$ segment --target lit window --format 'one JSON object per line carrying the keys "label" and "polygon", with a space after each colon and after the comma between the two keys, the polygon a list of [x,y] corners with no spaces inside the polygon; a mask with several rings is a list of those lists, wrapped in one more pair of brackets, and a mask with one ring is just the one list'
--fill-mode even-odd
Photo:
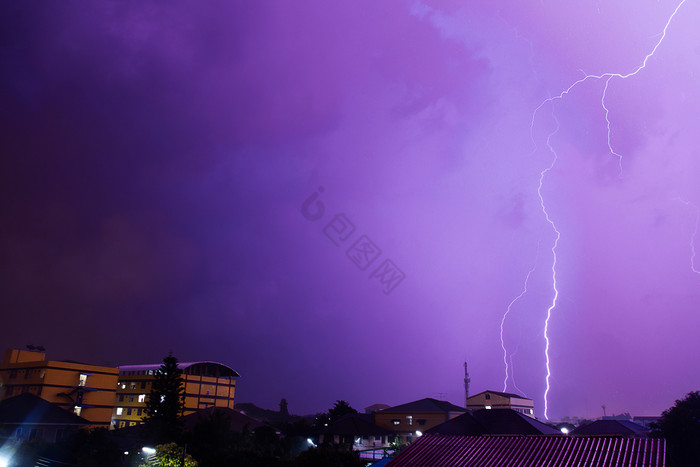
{"label": "lit window", "polygon": [[138,402],[141,403],[145,402],[145,399],[146,395],[144,394],[140,394],[138,397]]}
{"label": "lit window", "polygon": [[393,425],[398,425],[400,424],[400,420],[398,419],[393,419],[392,421]]}
{"label": "lit window", "polygon": [[123,409],[122,407],[118,407],[116,410],[116,414],[118,415],[122,415],[123,413]]}
{"label": "lit window", "polygon": [[88,375],[86,374],[80,374],[79,379],[79,386],[85,386],[86,384],[87,379]]}
{"label": "lit window", "polygon": [[75,406],[74,409],[74,413],[79,416],[80,416],[82,408],[83,407],[77,406]]}
{"label": "lit window", "polygon": [[490,405],[486,405],[485,408],[486,409],[491,409],[491,406]]}
{"label": "lit window", "polygon": [[131,382],[130,385],[130,389],[136,389],[136,382]]}
{"label": "lit window", "polygon": [[406,422],[409,426],[413,424],[413,417],[411,416],[407,416],[406,418]]}

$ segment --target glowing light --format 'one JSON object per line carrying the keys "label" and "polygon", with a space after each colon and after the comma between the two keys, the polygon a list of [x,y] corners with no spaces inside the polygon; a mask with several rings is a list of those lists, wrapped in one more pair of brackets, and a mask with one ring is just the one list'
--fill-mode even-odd
{"label": "glowing light", "polygon": [[[586,74],[581,78],[575,81],[557,95],[546,99],[537,106],[532,114],[530,132],[532,138],[534,124],[538,112],[547,104],[552,104],[556,101],[561,100],[581,84],[589,80],[605,80],[604,86],[601,97],[601,104],[604,110],[607,129],[607,144],[609,152],[618,159],[619,175],[622,176],[623,156],[614,150],[612,143],[612,126],[609,116],[609,109],[606,104],[610,82],[615,78],[623,80],[636,75],[646,67],[649,60],[654,55],[665,39],[669,26],[680,9],[688,0],[681,0],[671,14],[665,24],[662,33],[652,49],[644,58],[641,64],[627,74],[607,72],[600,74]],[[557,160],[557,155],[551,144],[551,138],[559,129],[559,123],[555,116],[552,112],[556,125],[555,130],[547,136],[546,145],[554,156],[552,163],[540,173],[538,192],[541,208],[546,220],[555,232],[555,239],[551,249],[553,258],[552,265],[552,284],[554,295],[551,303],[548,308],[544,325],[545,355],[546,376],[545,380],[544,403],[544,417],[548,420],[548,396],[550,389],[550,383],[551,373],[549,351],[550,347],[549,333],[549,325],[553,310],[556,308],[558,296],[556,267],[557,263],[556,251],[561,235],[548,213],[542,194],[542,188],[545,176],[552,170]],[[695,231],[691,240],[692,255],[691,260],[691,267],[694,272],[700,273],[695,267],[695,250],[694,245],[700,219],[700,210]]]}
{"label": "glowing light", "polygon": [[569,433],[569,431],[567,427],[563,427],[559,430],[565,435]]}
{"label": "glowing light", "polygon": [[142,450],[143,453],[147,455],[152,455],[156,453],[156,451],[154,448],[148,447],[143,447]]}
{"label": "glowing light", "polygon": [[417,437],[419,437],[423,435],[423,433],[419,430],[418,429],[415,433]]}

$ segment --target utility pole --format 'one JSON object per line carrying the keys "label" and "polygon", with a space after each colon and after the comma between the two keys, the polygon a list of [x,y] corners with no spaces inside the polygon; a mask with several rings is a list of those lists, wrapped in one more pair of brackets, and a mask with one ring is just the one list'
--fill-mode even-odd
{"label": "utility pole", "polygon": [[465,360],[464,364],[464,368],[465,374],[464,378],[465,398],[465,408],[469,397],[469,390],[470,378],[469,378],[467,362]]}

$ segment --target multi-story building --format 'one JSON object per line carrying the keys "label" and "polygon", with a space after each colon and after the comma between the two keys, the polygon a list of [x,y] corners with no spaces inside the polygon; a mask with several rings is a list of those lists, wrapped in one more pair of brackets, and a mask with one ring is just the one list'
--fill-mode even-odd
{"label": "multi-story building", "polygon": [[[233,409],[236,380],[240,375],[233,369],[223,364],[212,362],[177,363],[183,374],[184,400],[185,406],[184,415],[188,415],[198,410],[213,407],[225,407]],[[162,367],[159,363],[158,364],[132,365],[118,367],[119,373],[119,380],[116,386],[116,397],[112,419],[112,428],[118,428],[127,427],[141,423],[146,411],[146,405],[157,370]]]}
{"label": "multi-story building", "polygon": [[511,409],[535,419],[534,410],[534,405],[533,400],[516,394],[493,391],[488,390],[467,398],[467,409],[473,411],[483,409]]}
{"label": "multi-story building", "polygon": [[93,365],[69,361],[48,361],[44,352],[13,349],[6,351],[0,368],[0,400],[26,393],[35,395],[64,409],[69,410],[97,426],[110,426],[118,377],[118,368]]}
{"label": "multi-story building", "polygon": [[420,400],[388,408],[374,413],[374,423],[378,426],[394,433],[406,442],[410,442],[427,430],[465,413],[466,409],[444,401],[431,398],[426,398]]}

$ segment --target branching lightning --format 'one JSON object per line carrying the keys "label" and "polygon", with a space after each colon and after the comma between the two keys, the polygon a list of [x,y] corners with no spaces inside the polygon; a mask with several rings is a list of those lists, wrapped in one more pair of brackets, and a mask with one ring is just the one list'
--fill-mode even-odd
{"label": "branching lightning", "polygon": [[[528,292],[528,285],[531,275],[536,270],[537,259],[539,256],[539,241],[538,243],[537,254],[533,266],[529,271],[526,277],[523,288],[520,294],[509,303],[505,312],[502,317],[500,328],[500,335],[501,345],[503,352],[503,359],[505,367],[505,374],[503,392],[507,392],[508,381],[510,372],[512,372],[512,354],[510,358],[508,357],[503,334],[504,334],[504,328],[505,322],[514,304],[522,298]],[[517,386],[513,379],[513,386],[520,392],[522,392]]]}
{"label": "branching lightning", "polygon": [[[557,95],[546,99],[536,107],[532,115],[531,124],[531,137],[537,113],[545,105],[562,99],[580,85],[590,80],[605,80],[600,102],[604,112],[607,130],[607,144],[609,153],[618,158],[619,173],[622,177],[623,156],[614,149],[612,142],[612,126],[609,116],[609,109],[606,103],[610,83],[614,77],[623,80],[636,75],[645,69],[650,58],[655,55],[665,38],[669,27],[677,13],[688,0],[681,0],[669,17],[658,40],[639,66],[627,74],[607,72],[597,75],[584,73],[583,77],[577,80]],[[557,275],[556,271],[557,261],[557,248],[561,235],[549,214],[542,193],[542,189],[545,177],[554,167],[558,158],[557,154],[551,144],[551,138],[559,129],[559,122],[553,114],[557,127],[547,136],[546,145],[555,157],[549,166],[541,171],[537,193],[539,197],[541,209],[546,220],[552,228],[555,234],[555,238],[551,249],[553,258],[551,267],[552,273],[552,285],[554,293],[551,303],[547,310],[544,326],[546,376],[545,380],[544,403],[544,417],[548,420],[548,396],[550,389],[551,372],[549,351],[550,347],[549,330],[549,324],[552,313],[556,307],[559,294],[557,287]],[[695,267],[695,242],[700,222],[700,208],[697,214],[695,229],[691,241],[691,267],[695,273],[700,273]]]}

